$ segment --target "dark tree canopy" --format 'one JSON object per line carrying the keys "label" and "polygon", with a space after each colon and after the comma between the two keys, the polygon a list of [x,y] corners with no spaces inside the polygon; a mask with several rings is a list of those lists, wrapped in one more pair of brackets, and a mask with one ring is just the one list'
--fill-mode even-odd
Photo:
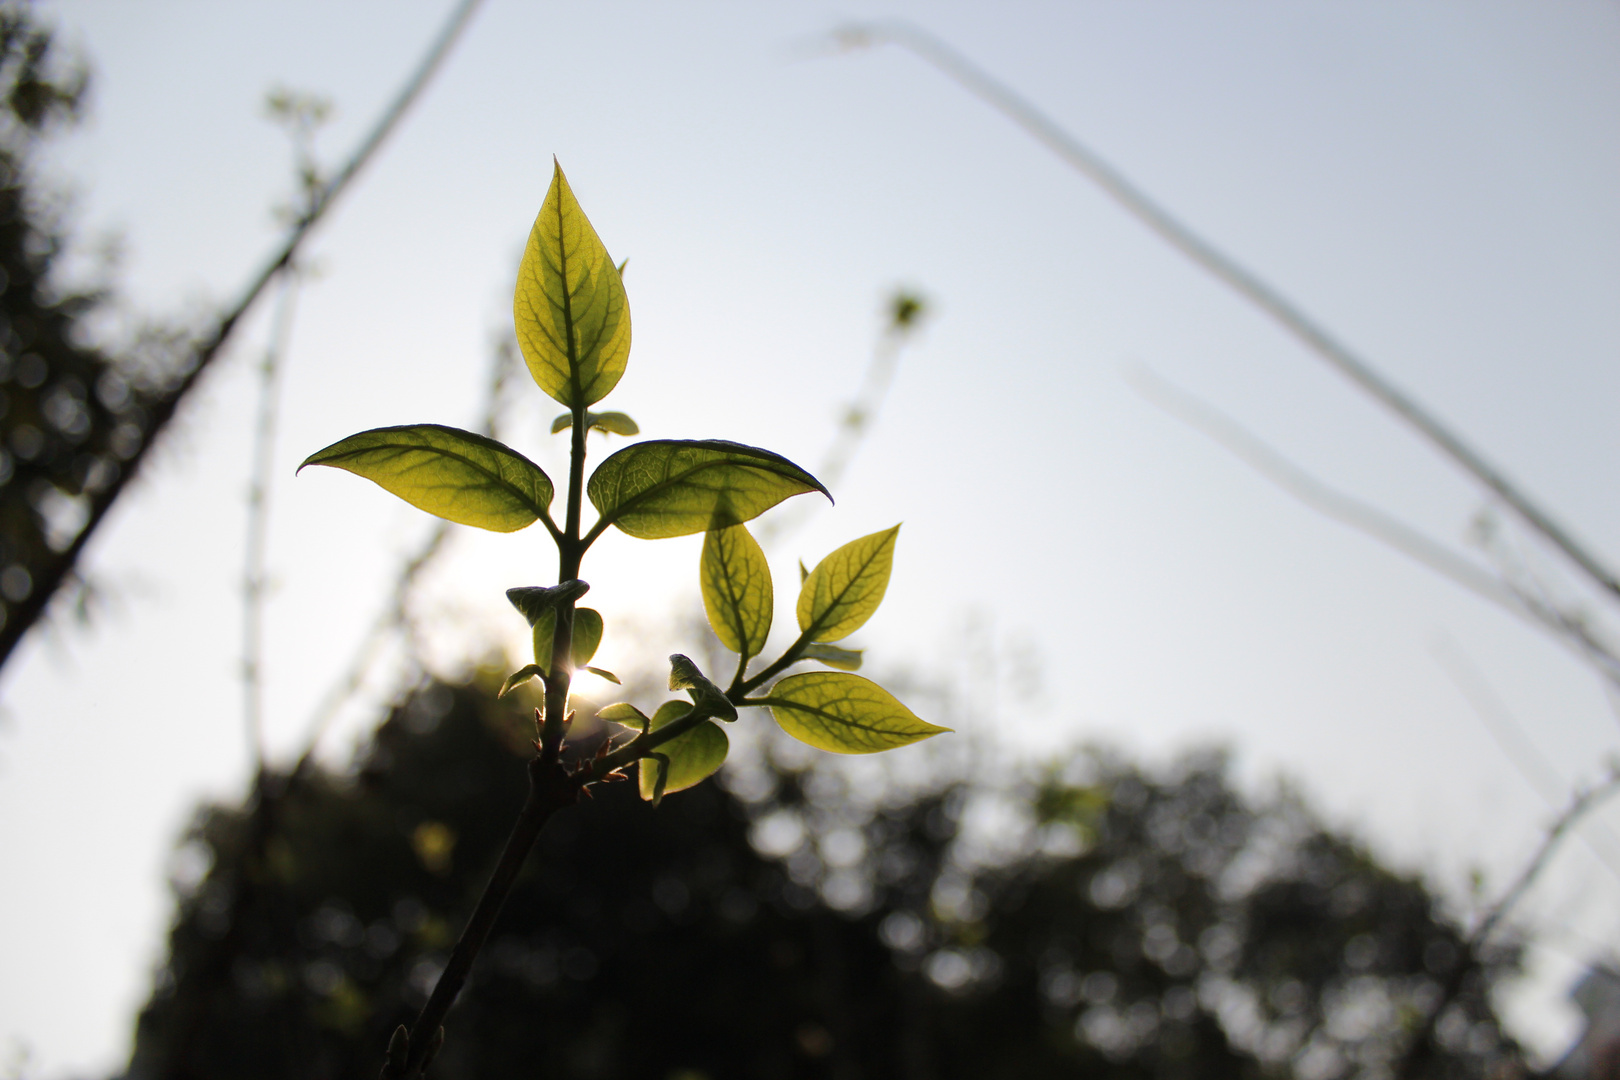
{"label": "dark tree canopy", "polygon": [[62,51],[27,3],[0,2],[0,664],[75,568],[76,542],[118,493],[122,475],[144,447],[153,426],[154,409],[173,401],[177,371],[175,341],[154,332],[115,357],[92,343],[87,325],[108,299],[103,289],[78,287],[62,279],[61,265],[68,246],[61,195],[37,173],[43,145],[79,119],[87,83],[84,67]]}
{"label": "dark tree canopy", "polygon": [[[1509,949],[1481,964],[1420,882],[1384,869],[1353,841],[1323,829],[1295,799],[1256,803],[1234,792],[1219,754],[1196,755],[1159,774],[1092,753],[1008,787],[952,781],[905,794],[875,795],[834,763],[803,771],[754,754],[728,765],[725,784],[709,782],[651,809],[628,783],[601,787],[592,803],[561,813],[544,833],[450,1022],[435,1077],[724,1078],[1329,1077],[1384,1074],[1451,970],[1465,966],[1464,991],[1444,1015],[1422,1073],[1443,1078],[1518,1074],[1522,1058],[1492,1011],[1485,991],[1517,962]],[[419,1008],[523,798],[530,713],[481,687],[429,684],[396,709],[348,773],[308,772],[281,791],[272,780],[247,807],[205,807],[182,850],[178,917],[152,999],[141,1015],[130,1077],[375,1077],[390,1031]],[[959,828],[989,800],[1011,818],[991,860]]]}

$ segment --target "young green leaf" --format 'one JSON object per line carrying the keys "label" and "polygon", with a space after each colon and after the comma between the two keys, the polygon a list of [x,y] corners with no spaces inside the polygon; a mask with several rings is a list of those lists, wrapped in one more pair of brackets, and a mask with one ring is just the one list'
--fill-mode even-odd
{"label": "young green leaf", "polygon": [[532,377],[545,392],[569,409],[587,406],[608,395],[625,371],[631,340],[630,313],[620,274],[574,196],[559,166],[555,166],[553,181],[529,237],[519,271],[514,299],[514,319],[519,344]]}
{"label": "young green leaf", "polygon": [[635,538],[654,539],[682,536],[746,522],[792,495],[814,491],[828,494],[818,480],[792,462],[769,451],[724,440],[651,440],[631,445],[606,458],[589,479],[586,491],[602,518],[592,532],[599,532],[610,523]]}
{"label": "young green leaf", "polygon": [[600,644],[604,629],[602,616],[594,608],[576,607],[574,614],[571,651],[575,668],[585,667],[594,656]]}
{"label": "young green leaf", "polygon": [[735,707],[721,689],[703,674],[693,661],[681,654],[670,654],[671,669],[668,686],[672,690],[687,690],[694,703],[709,705],[710,715],[728,722],[736,720],[737,714]]}
{"label": "young green leaf", "polygon": [[[666,794],[690,788],[713,774],[724,762],[729,750],[729,741],[725,731],[707,719],[691,730],[659,746],[658,752],[668,758],[668,770],[663,789]],[[639,762],[638,777],[640,794],[645,801],[653,799],[658,773],[664,767],[663,763],[644,758]],[[690,713],[693,706],[684,701],[674,700],[663,704],[653,716],[650,727],[654,731]]]}
{"label": "young green leaf", "polygon": [[[573,666],[577,668],[586,666],[598,647],[603,633],[603,621],[598,611],[578,606],[574,611],[572,646]],[[543,672],[550,672],[556,628],[556,611],[554,607],[544,610],[532,624],[532,635],[535,666]]]}
{"label": "young green leaf", "polygon": [[531,626],[548,610],[552,610],[560,603],[576,600],[589,591],[589,584],[576,579],[562,582],[555,586],[547,587],[516,587],[506,590],[507,599],[522,614]]}
{"label": "young green leaf", "polygon": [[621,680],[612,672],[595,666],[582,665],[585,670],[598,677],[615,684],[621,684]]}
{"label": "young green leaf", "polygon": [[815,642],[837,641],[853,632],[866,622],[880,605],[890,577],[894,546],[899,529],[898,525],[891,529],[872,534],[846,544],[824,558],[803,582],[796,610],[799,627]]}
{"label": "young green leaf", "polygon": [[651,724],[649,718],[632,704],[620,702],[608,705],[599,710],[596,715],[597,719],[645,729]]}
{"label": "young green leaf", "polygon": [[780,726],[789,734],[814,747],[832,752],[853,754],[876,752],[902,746],[951,730],[923,721],[876,683],[854,674],[818,671],[787,676],[776,683],[764,700],[749,703],[767,705]]}
{"label": "young green leaf", "polygon": [[500,689],[497,697],[503,698],[509,694],[512,690],[533,678],[543,676],[544,672],[537,666],[532,664],[524,667],[507,678]]}
{"label": "young green leaf", "polygon": [[[639,427],[633,419],[623,412],[606,412],[602,413],[586,412],[585,419],[587,428],[599,430],[607,433],[628,436],[639,434]],[[555,434],[572,427],[573,413],[564,413],[553,419],[550,433]]]}
{"label": "young green leaf", "polygon": [[830,644],[816,643],[807,646],[800,654],[800,659],[818,661],[830,667],[845,671],[856,671],[862,666],[863,651],[846,649]]}
{"label": "young green leaf", "polygon": [[774,592],[769,568],[762,549],[742,524],[706,532],[700,563],[700,584],[708,621],[723,645],[747,658],[758,655],[764,647],[771,627],[774,607]]}
{"label": "young green leaf", "polygon": [[415,506],[450,521],[498,532],[514,532],[545,516],[554,494],[552,482],[538,466],[507,446],[484,436],[442,425],[424,424],[374,429],[353,435],[312,454],[299,466],[322,465],[344,469],[368,479]]}

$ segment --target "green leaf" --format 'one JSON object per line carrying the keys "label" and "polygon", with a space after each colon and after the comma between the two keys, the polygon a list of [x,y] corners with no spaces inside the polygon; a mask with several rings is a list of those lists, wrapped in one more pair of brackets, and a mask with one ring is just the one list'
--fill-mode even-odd
{"label": "green leaf", "polygon": [[855,671],[860,668],[863,658],[863,650],[851,650],[828,644],[818,643],[807,646],[800,654],[800,659],[818,661],[830,667],[846,671]]}
{"label": "green leaf", "polygon": [[898,525],[891,529],[872,534],[844,545],[824,558],[803,582],[796,612],[800,628],[815,642],[837,641],[853,632],[866,622],[880,605],[890,577],[894,546],[899,529]]}
{"label": "green leaf", "polygon": [[724,440],[650,440],[627,446],[604,460],[590,478],[586,491],[602,518],[593,532],[612,524],[631,536],[653,539],[681,536],[746,522],[792,495],[813,491],[828,494],[818,480],[792,462],[769,451]]}
{"label": "green leaf", "polygon": [[350,436],[309,456],[300,467],[324,465],[343,469],[366,478],[417,507],[447,520],[499,532],[515,532],[545,516],[554,494],[552,482],[537,465],[505,445],[481,435],[441,425],[425,424],[373,429]]}
{"label": "green leaf", "polygon": [[548,610],[554,610],[559,603],[576,600],[589,591],[589,584],[576,579],[548,587],[516,587],[506,590],[507,599],[526,619],[531,626]]}
{"label": "green leaf", "polygon": [[[689,731],[661,745],[657,752],[668,758],[668,770],[663,787],[663,795],[690,788],[713,774],[725,761],[729,748],[729,740],[724,731],[714,723],[706,720]],[[651,720],[651,730],[656,730],[690,713],[693,706],[684,701],[674,700],[661,705]],[[655,791],[658,772],[664,764],[644,757],[639,763],[638,776],[640,793],[643,799],[651,801]]]}
{"label": "green leaf", "polygon": [[620,274],[574,196],[559,166],[555,166],[553,181],[529,237],[519,271],[514,299],[514,318],[518,342],[532,376],[545,392],[569,409],[587,406],[608,395],[625,371],[631,340],[630,313]]}
{"label": "green leaf", "polygon": [[755,657],[764,649],[771,628],[774,606],[774,592],[769,568],[762,550],[743,524],[706,532],[700,563],[700,584],[708,621],[723,645],[745,657]]}
{"label": "green leaf", "polygon": [[810,571],[806,567],[801,558],[798,563],[798,567],[801,585],[808,579]]}
{"label": "green leaf", "polygon": [[[633,419],[623,412],[606,412],[602,413],[586,412],[585,419],[587,428],[624,436],[633,436],[639,433],[639,427]],[[556,434],[572,427],[573,413],[564,413],[555,418],[551,427],[551,433]]]}
{"label": "green leaf", "polygon": [[872,753],[912,743],[951,730],[923,721],[876,683],[855,674],[817,671],[788,676],[775,683],[766,698],[754,703],[767,705],[779,725],[789,734],[816,748],[839,753]]}
{"label": "green leaf", "polygon": [[703,674],[693,661],[681,654],[671,654],[669,658],[671,666],[668,688],[674,690],[686,689],[695,704],[708,704],[712,715],[727,722],[734,721],[737,717],[735,706],[720,688]]}
{"label": "green leaf", "polygon": [[[602,637],[603,625],[601,615],[594,609],[579,607],[574,612],[572,647],[573,667],[584,667],[594,655]],[[552,607],[542,612],[532,625],[532,636],[535,665],[543,672],[550,672],[556,629],[556,609]]]}
{"label": "green leaf", "polygon": [[612,672],[598,667],[582,665],[585,670],[607,681],[617,684],[621,684],[621,680]]}
{"label": "green leaf", "polygon": [[574,614],[571,651],[575,668],[585,667],[594,656],[600,644],[603,634],[603,618],[595,609],[576,607]]}
{"label": "green leaf", "polygon": [[621,702],[608,705],[599,710],[596,715],[597,719],[603,720],[640,728],[645,730],[650,723],[649,718],[632,704]]}
{"label": "green leaf", "polygon": [[531,664],[524,667],[507,678],[504,682],[497,696],[502,699],[509,694],[512,690],[533,678],[543,676],[543,670],[536,665]]}

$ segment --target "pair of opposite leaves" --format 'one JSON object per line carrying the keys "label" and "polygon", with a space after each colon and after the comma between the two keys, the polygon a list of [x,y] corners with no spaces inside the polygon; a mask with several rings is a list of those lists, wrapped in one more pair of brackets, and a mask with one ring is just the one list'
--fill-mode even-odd
{"label": "pair of opposite leaves", "polygon": [[[609,393],[624,374],[630,347],[630,314],[621,276],[557,166],[544,203],[529,236],[514,292],[514,320],[519,344],[532,377],[547,394],[592,424],[614,431],[619,414],[589,414],[584,411]],[[794,494],[826,490],[813,476],[777,453],[724,440],[650,440],[630,445],[605,459],[588,480],[587,494],[600,515],[586,542],[612,525],[639,538],[655,539],[703,532],[715,524],[747,521]],[[556,488],[543,470],[521,453],[493,439],[444,425],[423,424],[374,429],[351,436],[313,454],[303,463],[336,466],[365,477],[421,509],[456,523],[509,533],[543,520],[554,536],[562,537],[549,512]]]}

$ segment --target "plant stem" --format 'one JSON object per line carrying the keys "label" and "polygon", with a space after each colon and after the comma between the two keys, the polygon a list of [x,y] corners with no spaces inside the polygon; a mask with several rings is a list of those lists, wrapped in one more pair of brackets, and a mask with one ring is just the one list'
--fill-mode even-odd
{"label": "plant stem", "polygon": [[430,997],[410,1031],[409,1052],[403,1074],[404,1080],[415,1080],[423,1073],[428,1048],[469,976],[475,958],[486,941],[528,855],[545,824],[556,811],[576,801],[580,785],[561,770],[561,766],[536,757],[528,763],[529,794],[498,863],[484,891]]}

